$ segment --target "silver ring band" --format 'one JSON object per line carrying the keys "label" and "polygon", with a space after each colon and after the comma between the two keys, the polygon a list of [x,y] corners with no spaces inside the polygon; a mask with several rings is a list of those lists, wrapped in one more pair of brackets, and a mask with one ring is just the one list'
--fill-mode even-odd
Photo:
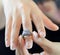
{"label": "silver ring band", "polygon": [[23,38],[25,36],[31,36],[33,34],[28,30],[24,30],[22,34]]}

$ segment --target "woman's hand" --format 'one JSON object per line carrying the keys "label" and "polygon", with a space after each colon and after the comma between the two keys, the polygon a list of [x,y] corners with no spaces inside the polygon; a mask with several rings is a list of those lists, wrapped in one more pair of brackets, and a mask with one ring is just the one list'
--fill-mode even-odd
{"label": "woman's hand", "polygon": [[38,53],[30,54],[26,48],[23,46],[25,45],[24,40],[21,35],[19,38],[19,44],[16,50],[16,55],[60,55],[60,43],[56,42],[52,42],[48,40],[45,38],[38,37],[38,34],[35,32],[33,32],[33,39],[35,43],[39,45],[39,46],[43,48],[44,52],[40,53]]}
{"label": "woman's hand", "polygon": [[[21,29],[21,23],[23,27],[23,30],[30,30],[28,31],[32,32],[32,25],[31,21],[33,21],[39,34],[41,37],[45,37],[46,35],[44,25],[49,29],[53,31],[59,30],[58,29],[58,25],[57,27],[54,23],[53,25],[53,22],[50,21],[47,16],[46,17],[43,13],[32,0],[2,0],[3,2],[4,11],[6,19],[6,23],[5,36],[5,41],[6,47],[9,47],[10,45],[11,50],[14,50],[16,47],[18,39],[19,33],[20,27]],[[30,41],[28,42],[31,42],[31,38],[30,40],[26,41],[26,42]],[[27,44],[27,45],[28,45],[29,44]]]}

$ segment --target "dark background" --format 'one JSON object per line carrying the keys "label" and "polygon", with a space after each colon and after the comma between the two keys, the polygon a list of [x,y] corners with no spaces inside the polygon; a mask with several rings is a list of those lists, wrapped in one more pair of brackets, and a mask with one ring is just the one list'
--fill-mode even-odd
{"label": "dark background", "polygon": [[[13,50],[12,52],[10,49],[11,48],[6,48],[5,45],[4,41],[5,37],[5,28],[1,30],[0,31],[0,55],[15,55]],[[60,30],[54,32],[46,29],[47,34],[46,37],[48,39],[55,42],[60,42]],[[34,44],[33,48],[29,50],[30,53],[34,53],[32,52],[37,53],[38,52],[39,54],[42,50],[39,46],[34,43]],[[60,8],[60,0],[55,0],[55,1],[58,6],[56,7]],[[33,29],[36,30],[34,24],[33,25]],[[40,3],[44,1],[40,0],[38,0],[39,3],[40,1]],[[36,2],[38,1],[36,0],[35,0]],[[22,28],[21,31],[22,33]]]}

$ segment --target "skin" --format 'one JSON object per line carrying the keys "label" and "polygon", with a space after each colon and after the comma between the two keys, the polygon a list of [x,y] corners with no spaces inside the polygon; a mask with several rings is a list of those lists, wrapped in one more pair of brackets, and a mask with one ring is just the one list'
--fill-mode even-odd
{"label": "skin", "polygon": [[58,42],[53,42],[46,39],[47,38],[38,37],[38,33],[34,32],[33,33],[33,39],[35,43],[39,45],[39,46],[43,48],[44,52],[40,53],[41,54],[38,53],[30,54],[26,48],[23,46],[25,45],[24,40],[21,35],[19,38],[19,42],[18,40],[19,43],[18,46],[16,50],[16,55],[60,55],[60,43]]}
{"label": "skin", "polygon": [[[46,35],[45,29],[44,26],[49,29],[53,31],[55,31],[59,29],[59,27],[58,26],[48,19],[48,17],[44,15],[44,14],[32,0],[29,1],[29,0],[2,0],[3,6],[4,8],[5,17],[6,17],[6,29],[5,29],[5,45],[6,45],[6,47],[9,47],[9,45],[11,50],[15,50],[16,47],[17,47],[18,37],[19,36],[19,31],[21,27],[21,23],[23,27],[23,30],[25,30],[28,29],[30,32],[32,32],[32,24],[31,24],[31,21],[33,21],[36,27],[37,30],[38,32],[41,37],[45,37]],[[29,44],[31,42],[32,39],[31,40],[28,40],[28,38],[24,39],[28,41],[25,41],[27,43],[29,41]],[[28,47],[28,48],[31,48],[31,47]],[[39,21],[37,22],[37,21]],[[28,44],[27,44],[28,45]]]}

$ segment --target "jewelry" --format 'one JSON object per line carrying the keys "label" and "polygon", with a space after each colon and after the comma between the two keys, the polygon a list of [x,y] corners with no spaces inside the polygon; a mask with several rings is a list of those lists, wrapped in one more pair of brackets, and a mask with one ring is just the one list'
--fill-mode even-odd
{"label": "jewelry", "polygon": [[24,30],[22,34],[23,38],[25,37],[23,36],[32,36],[32,33],[28,30]]}

